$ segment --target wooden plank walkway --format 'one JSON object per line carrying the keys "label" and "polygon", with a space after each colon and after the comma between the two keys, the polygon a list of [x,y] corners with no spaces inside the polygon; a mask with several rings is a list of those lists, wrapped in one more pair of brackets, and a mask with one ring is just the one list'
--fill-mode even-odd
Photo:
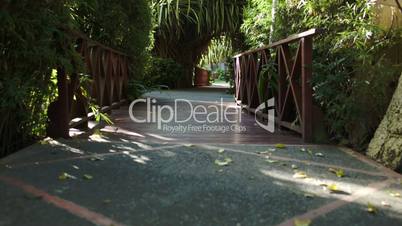
{"label": "wooden plank walkway", "polygon": [[[131,120],[128,112],[130,107],[126,106],[114,111],[112,117],[115,124],[104,129],[104,131],[117,132],[121,135],[126,136],[131,139],[144,140],[149,140],[157,142],[176,143],[216,143],[239,144],[274,144],[278,143],[293,144],[302,144],[303,142],[300,136],[290,131],[281,131],[277,129],[275,133],[271,133],[263,129],[256,124],[255,116],[243,111],[240,122],[233,126],[233,123],[223,122],[205,125],[207,128],[198,131],[193,127],[203,125],[197,122],[193,119],[185,123],[178,124],[173,122],[165,124],[165,128],[158,129],[156,123],[136,123]],[[224,88],[196,88],[189,90],[157,91],[148,93],[144,96],[150,98],[157,100],[156,105],[165,105],[173,107],[175,99],[185,99],[191,102],[194,107],[201,105],[207,107],[211,105],[220,107],[222,98],[224,108],[237,106],[232,96],[227,94]],[[135,104],[133,114],[139,117],[145,118],[148,110],[146,104]],[[187,117],[191,109],[186,103],[179,103],[177,112],[179,119]],[[230,131],[222,132],[222,130],[216,131],[211,131],[211,126],[216,126],[220,128],[230,128]],[[168,130],[175,126],[180,126],[181,130],[177,131]],[[239,130],[232,131],[234,127],[243,129]],[[165,113],[162,117],[169,118]],[[183,128],[188,128],[185,132]]]}

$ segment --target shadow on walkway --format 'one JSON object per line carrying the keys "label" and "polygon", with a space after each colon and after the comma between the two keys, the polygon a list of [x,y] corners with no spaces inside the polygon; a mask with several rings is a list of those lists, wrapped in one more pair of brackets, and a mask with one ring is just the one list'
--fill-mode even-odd
{"label": "shadow on walkway", "polygon": [[[66,140],[46,140],[25,149],[0,161],[0,225],[22,225],[26,226],[51,225],[69,226],[74,225],[237,225],[293,225],[297,222],[306,225],[343,225],[372,226],[378,225],[397,226],[402,225],[401,176],[349,150],[337,147],[300,144],[297,137],[285,133],[271,134],[256,127],[251,116],[247,115],[242,123],[249,129],[246,133],[230,134],[209,133],[205,134],[168,134],[161,132],[153,125],[147,126],[133,123],[129,119],[125,108],[113,115],[116,122],[114,126],[105,128],[102,133],[85,138]],[[225,104],[230,105],[230,96],[208,90],[191,91],[157,92],[148,94],[162,103],[171,104],[173,98],[187,98],[205,105],[213,98],[225,97]],[[287,144],[279,146],[272,144],[280,142]],[[135,110],[145,112],[143,106]]]}

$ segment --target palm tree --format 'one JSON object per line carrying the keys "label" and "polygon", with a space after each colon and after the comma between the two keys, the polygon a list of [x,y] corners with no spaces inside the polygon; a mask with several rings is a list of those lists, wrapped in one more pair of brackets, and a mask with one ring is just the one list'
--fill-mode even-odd
{"label": "palm tree", "polygon": [[202,55],[208,48],[209,44],[213,38],[221,37],[223,35],[234,34],[238,32],[242,21],[242,10],[246,0],[153,0],[153,6],[155,17],[158,21],[158,27],[155,36],[155,53],[160,56],[174,59],[185,67],[186,73],[186,78],[179,82],[179,87],[190,87],[192,84],[192,77],[194,68],[199,61]]}

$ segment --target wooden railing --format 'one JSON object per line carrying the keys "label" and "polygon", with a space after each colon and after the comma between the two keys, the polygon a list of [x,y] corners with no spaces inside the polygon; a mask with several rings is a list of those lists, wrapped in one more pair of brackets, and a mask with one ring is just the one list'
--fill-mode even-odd
{"label": "wooden railing", "polygon": [[[48,131],[48,135],[55,138],[63,137],[68,139],[70,128],[87,128],[89,120],[94,119],[94,114],[90,113],[88,98],[95,100],[95,104],[98,105],[103,113],[118,107],[125,101],[128,82],[129,68],[129,59],[127,55],[123,53],[103,45],[88,38],[84,35],[76,32],[72,32],[74,37],[76,37],[77,46],[76,50],[80,53],[85,64],[86,72],[79,71],[69,74],[67,74],[64,68],[58,68],[57,71],[58,96],[57,100],[50,105],[48,111],[49,122]],[[83,74],[89,75],[90,83],[86,85],[85,89],[89,96],[83,95],[81,88],[86,84],[81,84]]]}
{"label": "wooden railing", "polygon": [[[258,85],[261,74],[264,72],[264,66],[269,64],[274,65],[275,72],[270,71],[271,77],[265,85],[265,94],[271,93],[271,97],[275,97],[275,119],[277,125],[288,128],[301,134],[305,142],[312,141],[312,119],[312,87],[310,82],[312,77],[312,62],[313,36],[319,32],[315,28],[302,33],[294,35],[282,40],[261,48],[244,52],[234,56],[235,81],[236,91],[236,97],[240,104],[253,112],[260,105],[266,101],[264,95],[258,92]],[[291,54],[291,44],[296,44],[296,49],[295,54]],[[275,87],[269,84],[275,81]],[[267,92],[271,89],[271,92]]]}

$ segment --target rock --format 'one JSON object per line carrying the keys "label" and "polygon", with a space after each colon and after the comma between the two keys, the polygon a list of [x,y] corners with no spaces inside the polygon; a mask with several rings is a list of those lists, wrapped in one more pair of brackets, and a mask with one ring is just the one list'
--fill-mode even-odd
{"label": "rock", "polygon": [[402,171],[402,74],[400,78],[399,84],[396,90],[387,112],[384,118],[376,132],[374,137],[370,143],[367,153],[367,155],[381,163],[393,169],[398,171]]}

